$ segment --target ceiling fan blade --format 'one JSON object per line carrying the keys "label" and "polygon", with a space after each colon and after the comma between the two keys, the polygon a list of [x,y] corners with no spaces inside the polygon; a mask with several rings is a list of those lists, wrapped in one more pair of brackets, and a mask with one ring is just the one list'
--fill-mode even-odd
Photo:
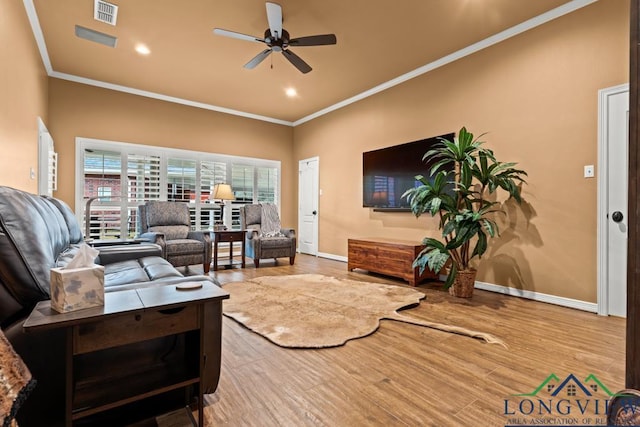
{"label": "ceiling fan blade", "polygon": [[280,39],[282,35],[282,9],[279,4],[270,2],[266,2],[267,17],[271,34],[274,39]]}
{"label": "ceiling fan blade", "polygon": [[296,38],[289,41],[289,46],[308,46],[331,45],[338,43],[336,37],[334,34],[325,34],[323,35],[318,35],[302,37]]}
{"label": "ceiling fan blade", "polygon": [[244,68],[249,69],[253,69],[265,59],[272,53],[272,49],[265,49],[265,50],[261,52],[252,59],[247,63],[244,66]]}
{"label": "ceiling fan blade", "polygon": [[282,53],[299,71],[305,74],[311,71],[313,69],[309,65],[296,54],[289,50],[283,50]]}
{"label": "ceiling fan blade", "polygon": [[213,33],[217,35],[225,36],[242,40],[261,42],[265,43],[264,39],[240,33],[219,28],[214,28]]}

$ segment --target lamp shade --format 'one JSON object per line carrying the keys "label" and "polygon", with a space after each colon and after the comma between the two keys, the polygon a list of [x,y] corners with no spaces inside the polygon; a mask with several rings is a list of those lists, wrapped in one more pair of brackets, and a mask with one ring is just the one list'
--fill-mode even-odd
{"label": "lamp shade", "polygon": [[228,184],[215,184],[212,190],[211,199],[224,200],[236,200],[232,190],[231,186]]}

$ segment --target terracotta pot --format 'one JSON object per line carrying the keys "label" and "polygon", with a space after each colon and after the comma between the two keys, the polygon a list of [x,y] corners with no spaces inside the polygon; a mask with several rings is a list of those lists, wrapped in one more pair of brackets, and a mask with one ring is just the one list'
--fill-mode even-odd
{"label": "terracotta pot", "polygon": [[449,289],[450,294],[456,297],[467,298],[471,298],[473,294],[474,287],[477,270],[473,269],[458,271],[453,283]]}

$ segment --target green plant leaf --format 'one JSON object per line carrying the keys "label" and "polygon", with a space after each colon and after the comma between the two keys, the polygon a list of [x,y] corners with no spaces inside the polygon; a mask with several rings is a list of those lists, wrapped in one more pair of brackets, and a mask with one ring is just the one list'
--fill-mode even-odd
{"label": "green plant leaf", "polygon": [[481,257],[485,252],[487,248],[487,238],[485,233],[481,231],[477,232],[478,239],[472,254],[471,257],[472,258],[475,256]]}
{"label": "green plant leaf", "polygon": [[442,236],[447,236],[451,234],[455,231],[457,227],[457,223],[454,221],[448,221],[444,226],[442,232]]}
{"label": "green plant leaf", "polygon": [[436,239],[429,237],[425,237],[421,243],[427,247],[424,249],[434,249],[434,248],[438,249],[442,251],[445,251],[445,246],[443,243]]}
{"label": "green plant leaf", "polygon": [[453,283],[458,271],[456,263],[452,263],[446,280],[444,284],[444,289],[448,289]]}
{"label": "green plant leaf", "polygon": [[427,265],[431,271],[437,274],[444,266],[450,257],[449,252],[442,252],[438,249],[434,249],[428,253],[428,260]]}

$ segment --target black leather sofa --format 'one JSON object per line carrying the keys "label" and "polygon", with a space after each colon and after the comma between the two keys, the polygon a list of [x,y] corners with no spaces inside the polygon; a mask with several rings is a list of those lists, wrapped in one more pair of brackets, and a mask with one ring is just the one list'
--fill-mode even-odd
{"label": "black leather sofa", "polygon": [[[17,415],[20,427],[50,425],[63,414],[64,382],[64,353],[65,339],[61,332],[25,333],[22,324],[37,302],[50,299],[49,281],[51,268],[63,266],[71,260],[84,240],[81,229],[71,209],[63,202],[53,198],[35,195],[0,185],[0,327],[16,351],[24,360],[38,384]],[[126,289],[169,285],[185,281],[206,280],[219,284],[209,276],[185,276],[160,256],[162,251],[157,244],[144,243],[140,244],[98,247],[100,253],[95,262],[105,266],[105,292],[115,292]],[[204,381],[205,393],[213,393],[217,387],[220,371],[221,313],[205,309],[207,329],[204,345],[206,357]],[[134,354],[123,354],[121,349],[112,355],[105,351],[97,357],[107,358],[116,357],[124,363],[141,364],[145,361],[134,362],[142,353],[153,359],[171,360],[171,351],[177,351],[175,339],[167,339],[143,343],[147,347],[135,349]],[[99,358],[91,363],[101,363]]]}

